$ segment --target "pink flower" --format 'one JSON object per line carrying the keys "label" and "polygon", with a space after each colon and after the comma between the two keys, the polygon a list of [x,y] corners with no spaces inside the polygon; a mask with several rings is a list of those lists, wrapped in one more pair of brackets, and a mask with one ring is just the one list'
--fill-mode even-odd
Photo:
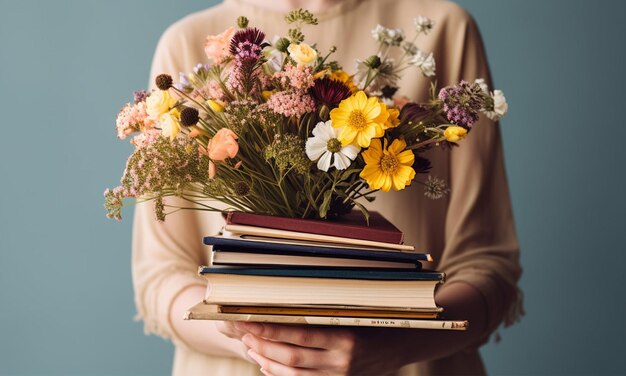
{"label": "pink flower", "polygon": [[283,87],[289,85],[295,89],[302,91],[305,91],[314,85],[313,68],[308,66],[295,66],[289,64],[284,67],[284,71],[277,72],[272,76],[277,79],[278,79]]}
{"label": "pink flower", "polygon": [[123,139],[131,134],[142,130],[145,128],[149,128],[151,124],[146,124],[147,116],[145,101],[135,104],[126,104],[119,113],[116,120],[117,136],[119,139]]}
{"label": "pink flower", "polygon": [[273,94],[266,103],[269,108],[276,113],[289,117],[294,116],[299,118],[304,114],[308,112],[312,112],[316,109],[314,100],[309,95],[302,92],[288,92],[284,91]]}
{"label": "pink flower", "polygon": [[142,133],[132,138],[131,143],[138,149],[140,149],[156,142],[161,135],[161,131],[157,129],[146,129]]}
{"label": "pink flower", "polygon": [[213,59],[215,63],[221,63],[229,54],[230,41],[237,30],[233,27],[231,27],[226,30],[220,34],[212,36],[212,35],[207,36],[204,49],[206,54],[209,59]]}
{"label": "pink flower", "polygon": [[238,136],[232,131],[226,128],[221,128],[216,134],[208,143],[207,148],[209,158],[215,161],[223,161],[228,157],[232,158],[236,156],[239,148],[237,141]]}

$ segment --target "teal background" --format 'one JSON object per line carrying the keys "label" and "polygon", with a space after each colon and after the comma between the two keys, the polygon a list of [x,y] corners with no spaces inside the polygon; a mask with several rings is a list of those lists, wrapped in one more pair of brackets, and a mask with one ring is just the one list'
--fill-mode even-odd
{"label": "teal background", "polygon": [[[144,337],[141,324],[132,321],[134,310],[130,272],[130,220],[119,223],[105,219],[101,192],[116,183],[131,147],[115,139],[114,116],[132,91],[145,86],[153,50],[162,31],[174,21],[191,12],[210,6],[216,1],[97,0],[0,0],[0,375],[166,375],[170,373],[172,345],[155,336]],[[463,0],[459,3],[474,15],[482,31],[497,86],[505,91],[512,110],[502,125],[509,179],[521,246],[527,314],[522,323],[501,332],[503,341],[486,345],[482,351],[491,374],[626,374],[624,347],[626,306],[623,292],[626,258],[622,238],[626,205],[623,143],[626,136],[624,121],[625,1],[523,0]]]}

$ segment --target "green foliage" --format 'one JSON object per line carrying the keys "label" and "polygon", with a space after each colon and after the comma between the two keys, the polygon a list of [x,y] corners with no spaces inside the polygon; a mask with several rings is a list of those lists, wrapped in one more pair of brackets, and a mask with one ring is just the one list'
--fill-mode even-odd
{"label": "green foliage", "polygon": [[289,24],[295,23],[299,25],[303,24],[318,25],[318,20],[310,11],[301,9],[296,10],[292,11],[285,17],[286,22]]}

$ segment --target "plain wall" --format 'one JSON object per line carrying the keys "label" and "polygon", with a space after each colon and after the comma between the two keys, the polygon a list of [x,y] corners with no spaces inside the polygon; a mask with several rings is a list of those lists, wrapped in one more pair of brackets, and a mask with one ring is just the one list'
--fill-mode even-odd
{"label": "plain wall", "polygon": [[[155,336],[144,337],[141,323],[134,322],[130,260],[131,210],[125,210],[126,221],[119,223],[104,218],[102,190],[117,183],[131,146],[115,139],[114,118],[132,91],[145,86],[154,47],[162,31],[174,21],[191,12],[210,6],[216,1],[96,0],[0,0],[0,375],[166,375],[170,373],[172,345]],[[526,316],[520,324],[501,332],[502,342],[487,344],[482,351],[489,371],[494,374],[626,374],[624,347],[626,305],[623,292],[626,255],[623,239],[626,210],[623,143],[626,136],[624,120],[624,46],[626,1],[525,0],[461,0],[461,4],[475,16],[483,35],[497,88],[505,91],[511,110],[502,125],[509,181],[521,245],[524,274],[521,285],[526,295]]]}

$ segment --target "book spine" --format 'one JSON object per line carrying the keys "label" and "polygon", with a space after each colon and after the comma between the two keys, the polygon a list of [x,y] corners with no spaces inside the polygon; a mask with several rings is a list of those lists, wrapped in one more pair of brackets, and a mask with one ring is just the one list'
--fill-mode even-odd
{"label": "book spine", "polygon": [[311,325],[349,326],[376,327],[404,328],[425,329],[460,330],[466,330],[468,326],[468,321],[462,321],[425,320],[398,319],[376,318],[333,317],[304,316],[304,320]]}
{"label": "book spine", "polygon": [[244,314],[236,314],[212,312],[194,312],[193,309],[186,312],[184,316],[184,320],[206,320],[237,321],[307,325],[342,326],[377,327],[421,329],[444,330],[457,330],[462,331],[467,329],[469,325],[468,321],[397,319],[364,318],[352,317],[307,316],[266,315]]}
{"label": "book spine", "polygon": [[403,244],[403,232],[365,227],[338,224],[330,221],[317,221],[298,219],[280,217],[262,216],[248,213],[236,212],[229,212],[226,219],[226,224],[235,224],[270,228],[291,231],[350,238],[396,244]]}

